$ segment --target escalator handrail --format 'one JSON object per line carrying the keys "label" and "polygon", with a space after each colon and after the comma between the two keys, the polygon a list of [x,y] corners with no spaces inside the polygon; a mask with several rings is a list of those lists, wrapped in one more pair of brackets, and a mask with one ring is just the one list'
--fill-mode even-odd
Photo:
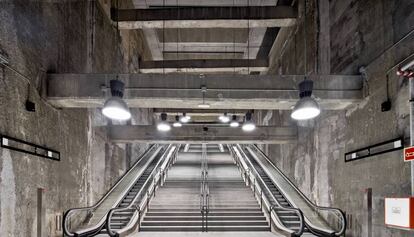
{"label": "escalator handrail", "polygon": [[[121,207],[123,208],[118,207],[112,208],[108,213],[106,220],[106,228],[108,235],[113,236],[117,236],[117,233],[112,231],[111,227],[110,226],[110,221],[114,213],[129,210],[137,210],[139,215],[144,208],[141,208],[142,201],[141,199],[141,204],[137,205],[135,203],[140,196],[141,196],[144,191],[153,190],[151,193],[153,192],[156,187],[157,186],[152,186],[148,187],[148,190],[144,190],[150,181],[158,180],[156,182],[157,184],[160,178],[160,174],[164,171],[162,170],[157,170],[158,166],[162,165],[162,163],[163,159],[161,158],[160,159],[154,167],[153,171],[150,173],[147,179],[142,186],[142,187],[138,193],[136,194],[134,198],[127,207]],[[175,147],[175,149],[171,155],[169,162],[173,160],[174,152],[175,154],[178,150],[176,146],[170,145],[169,145],[162,155],[161,157],[163,157],[169,154],[171,147]],[[125,226],[129,225],[131,221],[133,216],[132,215],[130,222]],[[158,179],[155,178],[158,176]],[[153,185],[155,185],[154,183],[153,181]],[[153,177],[152,179],[150,178]]]}
{"label": "escalator handrail", "polygon": [[[82,211],[86,211],[96,209],[112,192],[121,182],[123,179],[125,177],[142,161],[145,156],[149,155],[150,152],[154,149],[158,148],[158,144],[153,144],[145,151],[135,163],[125,174],[121,176],[107,193],[101,198],[100,198],[98,202],[92,206],[87,207],[75,208],[68,209],[64,214],[62,223],[63,231],[65,235],[71,237],[75,236],[75,234],[70,232],[67,225],[68,223],[68,219],[74,212],[82,210]],[[96,228],[98,228],[103,227],[100,225],[101,226]],[[97,232],[94,229],[93,232]],[[89,233],[90,231],[86,232]]]}
{"label": "escalator handrail", "polygon": [[[277,210],[287,211],[296,213],[300,220],[300,226],[298,230],[299,231],[294,231],[285,226],[282,221],[279,220],[279,225],[281,225],[285,228],[289,230],[294,232],[295,236],[300,236],[303,234],[305,225],[304,217],[303,213],[299,208],[291,207],[285,207],[281,206],[279,201],[272,196],[271,196],[273,200],[275,200],[277,204],[271,205],[271,204],[267,197],[265,195],[265,204],[267,203],[269,213],[269,217],[270,221],[272,219],[271,215],[275,210],[275,214],[277,217]],[[261,195],[261,198],[263,198],[262,193],[263,195],[263,192],[260,186],[260,185],[255,182],[256,177],[251,177],[251,173],[247,171],[247,173],[249,177],[249,182],[254,184],[255,186],[255,193]],[[264,184],[263,180],[259,181],[265,186],[269,193],[271,193],[267,186],[265,185]],[[271,226],[272,222],[270,222]]]}
{"label": "escalator handrail", "polygon": [[329,207],[319,206],[310,201],[306,195],[302,193],[290,179],[276,166],[271,162],[267,155],[265,155],[263,151],[255,145],[250,145],[256,150],[264,157],[273,168],[277,170],[280,175],[293,187],[306,202],[314,208],[317,209],[324,211],[332,211],[337,212],[342,220],[341,221],[342,224],[341,229],[339,232],[334,232],[335,236],[341,236],[345,232],[347,223],[346,218],[344,213],[341,209]]}
{"label": "escalator handrail", "polygon": [[[300,220],[300,227],[298,231],[294,231],[285,226],[282,221],[278,220],[279,225],[283,226],[286,230],[292,231],[296,236],[301,236],[304,231],[304,217],[302,212],[300,209],[293,207],[283,207],[277,199],[272,195],[270,195],[277,205],[271,205],[270,201],[268,200],[267,200],[268,204],[269,216],[270,222],[272,218],[272,216],[271,215],[273,211],[280,210],[288,211],[291,212],[295,212],[298,216]],[[272,194],[271,190],[269,189],[254,167],[253,165],[247,157],[243,150],[241,149],[240,145],[237,145],[239,149],[239,153],[243,156],[244,156],[246,161],[248,162],[251,168],[251,169],[245,171],[248,176],[249,180],[249,183],[252,183],[252,179],[255,187],[253,192],[258,192],[261,196],[262,198],[262,190],[261,186],[257,183],[256,184],[255,180],[259,180],[261,183],[263,187],[265,187],[268,192],[268,193]],[[253,174],[249,171],[253,170],[255,173]],[[266,200],[268,198],[265,196]],[[271,221],[270,226],[272,223]]]}

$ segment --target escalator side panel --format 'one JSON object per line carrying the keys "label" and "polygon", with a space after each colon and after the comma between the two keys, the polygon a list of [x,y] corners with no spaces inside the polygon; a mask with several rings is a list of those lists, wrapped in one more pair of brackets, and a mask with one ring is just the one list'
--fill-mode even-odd
{"label": "escalator side panel", "polygon": [[313,208],[283,176],[279,173],[280,171],[273,168],[273,167],[268,160],[256,154],[250,147],[246,147],[246,151],[252,156],[252,160],[255,160],[257,164],[261,167],[263,171],[269,178],[278,188],[280,192],[291,206],[298,208],[302,211],[306,221],[306,225],[313,228],[322,230],[326,233],[333,233],[334,231],[321,217]]}
{"label": "escalator side panel", "polygon": [[99,205],[91,212],[92,215],[88,221],[87,226],[75,232],[75,236],[93,236],[101,231],[102,227],[104,226],[107,212],[112,208],[117,206],[117,205],[128,192],[130,189],[139,178],[144,173],[146,169],[156,157],[166,146],[155,147],[152,152],[146,154],[130,169],[126,173],[120,180],[109,192]]}

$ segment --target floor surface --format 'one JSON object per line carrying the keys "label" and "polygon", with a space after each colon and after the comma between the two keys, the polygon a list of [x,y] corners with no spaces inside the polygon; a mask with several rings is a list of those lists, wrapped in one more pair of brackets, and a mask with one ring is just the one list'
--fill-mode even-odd
{"label": "floor surface", "polygon": [[254,237],[282,237],[282,235],[278,235],[270,232],[139,232],[139,233],[132,235],[129,236],[132,237]]}

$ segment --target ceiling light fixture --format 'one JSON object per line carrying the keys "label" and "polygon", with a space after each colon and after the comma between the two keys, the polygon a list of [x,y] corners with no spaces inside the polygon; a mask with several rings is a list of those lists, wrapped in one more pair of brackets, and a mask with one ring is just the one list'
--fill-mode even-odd
{"label": "ceiling light fixture", "polygon": [[226,114],[228,113],[224,113],[224,114],[219,116],[219,120],[223,123],[228,123],[230,121],[230,117]]}
{"label": "ceiling light fixture", "polygon": [[232,120],[230,124],[230,127],[239,127],[239,123],[237,119],[237,117],[238,116],[234,115],[232,116]]}
{"label": "ceiling light fixture", "polygon": [[[311,119],[317,117],[320,113],[320,108],[318,103],[312,96],[313,85],[313,81],[307,79],[307,34],[306,9],[304,12],[304,75],[304,79],[299,85],[299,95],[300,99],[295,105],[291,114],[291,118],[298,120],[306,120]],[[307,0],[305,0],[305,10],[306,6]]]}
{"label": "ceiling light fixture", "polygon": [[191,117],[185,113],[183,113],[183,115],[179,118],[181,119],[179,119],[181,123],[188,123],[191,119]]}
{"label": "ceiling light fixture", "polygon": [[247,112],[245,116],[245,121],[242,127],[243,130],[247,132],[253,131],[256,127],[256,126],[252,120],[252,114],[251,112]]}
{"label": "ceiling light fixture", "polygon": [[304,120],[311,119],[317,117],[320,113],[320,108],[318,103],[315,99],[311,97],[312,93],[313,85],[313,81],[305,79],[305,80],[300,83],[299,86],[299,95],[300,99],[299,100],[294,107],[292,114],[291,112],[291,117],[296,120]]}
{"label": "ceiling light fixture", "polygon": [[127,120],[131,118],[131,114],[127,105],[123,99],[122,100],[124,89],[124,84],[122,81],[118,80],[111,80],[110,83],[110,88],[112,97],[106,100],[103,107],[102,112],[105,116],[111,119],[122,120]]}
{"label": "ceiling light fixture", "polygon": [[173,124],[173,127],[182,127],[182,125],[180,121],[180,117],[177,115],[176,114],[175,119],[176,120]]}
{"label": "ceiling light fixture", "polygon": [[[202,103],[197,105],[199,106],[198,107],[203,109],[207,109],[210,108],[210,105],[206,103],[205,102],[205,93],[207,92],[207,88],[206,86],[202,86],[201,88],[202,96]],[[202,78],[204,78],[203,76]]]}
{"label": "ceiling light fixture", "polygon": [[167,121],[167,114],[165,113],[161,113],[160,117],[161,119],[157,126],[157,128],[159,131],[166,132],[170,130],[171,128],[170,124]]}
{"label": "ceiling light fixture", "polygon": [[199,108],[203,109],[207,109],[211,107],[210,106],[209,104],[201,103],[203,104],[199,104],[198,107]]}

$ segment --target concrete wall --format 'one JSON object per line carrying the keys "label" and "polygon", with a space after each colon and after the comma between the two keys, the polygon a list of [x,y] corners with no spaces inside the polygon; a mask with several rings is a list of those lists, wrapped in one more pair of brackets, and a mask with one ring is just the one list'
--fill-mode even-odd
{"label": "concrete wall", "polygon": [[[321,116],[313,121],[298,124],[298,144],[263,147],[273,160],[301,189],[309,197],[319,205],[339,207],[351,216],[347,236],[412,236],[412,233],[384,227],[384,197],[410,197],[410,165],[403,162],[402,152],[398,151],[347,163],[344,162],[344,152],[402,136],[409,140],[409,113],[407,80],[395,76],[395,71],[391,72],[389,78],[389,93],[393,108],[388,112],[381,112],[381,103],[386,100],[386,71],[414,51],[413,35],[391,49],[386,50],[413,28],[414,12],[414,3],[409,0],[396,1],[378,0],[321,0],[308,2],[308,68],[308,73],[333,74],[356,74],[361,66],[365,66],[367,74],[364,91],[366,97],[362,103],[345,111],[322,111]],[[273,65],[271,73],[290,74],[303,72],[303,20],[297,28],[291,28],[282,50],[272,50]],[[260,123],[275,124],[296,124],[289,117],[290,111],[272,111],[270,120],[268,111],[257,111],[256,116]],[[366,194],[366,188],[372,188],[373,195],[372,218],[372,232],[369,228]],[[302,4],[298,9],[304,9]]]}
{"label": "concrete wall", "polygon": [[[118,44],[116,31],[97,2],[93,1],[0,1],[0,53],[8,56],[12,67],[29,77],[30,84],[10,70],[0,66],[0,133],[52,148],[61,152],[61,162],[55,161],[0,148],[0,235],[5,237],[48,236],[61,236],[61,232],[56,230],[58,224],[55,218],[68,208],[92,205],[106,192],[125,170],[133,156],[138,156],[146,146],[134,145],[136,152],[127,153],[124,146],[110,143],[106,137],[97,127],[105,125],[109,122],[101,115],[100,110],[64,109],[55,108],[47,104],[39,95],[45,88],[44,79],[47,72],[63,73],[137,71],[140,54],[145,56],[142,34],[137,31],[121,32],[122,44]],[[137,111],[137,116],[142,112],[147,116],[135,117],[131,123],[151,123],[151,110]],[[36,103],[36,112],[26,112],[24,105],[27,98]],[[43,188],[43,209],[39,210],[38,195],[38,188]],[[38,215],[42,220],[42,229],[39,236],[37,224]]]}

